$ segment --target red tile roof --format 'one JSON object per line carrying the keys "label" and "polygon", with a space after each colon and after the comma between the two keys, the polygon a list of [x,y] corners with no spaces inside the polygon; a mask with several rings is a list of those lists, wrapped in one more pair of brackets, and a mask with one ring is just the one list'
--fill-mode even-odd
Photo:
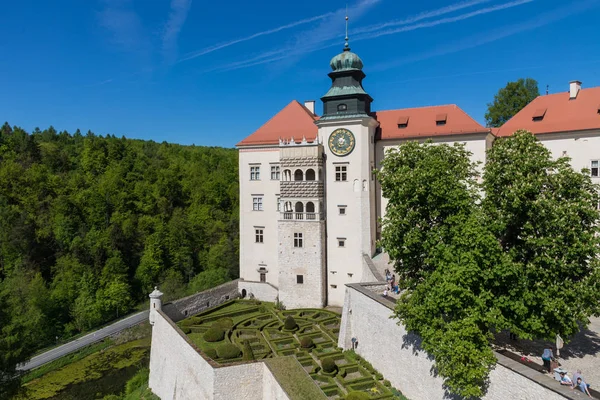
{"label": "red tile roof", "polygon": [[237,146],[266,145],[275,145],[279,144],[279,139],[289,139],[293,137],[295,141],[301,141],[304,136],[308,141],[312,141],[317,137],[318,129],[314,122],[318,119],[315,115],[297,101],[294,100],[257,130],[252,134],[237,144]]}
{"label": "red tile roof", "polygon": [[[600,102],[600,87],[579,90],[577,98],[570,100],[570,93],[566,92],[543,96],[539,96],[503,125],[499,130],[497,136],[509,136],[519,129],[525,129],[535,134],[578,131],[594,129],[600,129],[600,114],[598,109]],[[540,116],[544,110],[544,114]]]}
{"label": "red tile roof", "polygon": [[[476,133],[488,133],[492,130],[483,127],[456,105],[439,106],[381,111],[374,113],[373,117],[380,122],[380,127],[378,139],[401,139]],[[318,118],[297,101],[293,101],[255,132],[237,144],[237,146],[266,145],[275,145],[279,143],[279,138],[288,139],[292,137],[299,142],[304,136],[309,141],[315,140],[319,129],[314,123]],[[400,128],[399,125],[406,125]]]}
{"label": "red tile roof", "polygon": [[[435,106],[416,108],[382,111],[375,112],[374,116],[380,123],[380,139],[384,140],[453,135],[454,134],[477,133],[489,133],[491,130],[482,126],[468,115],[456,105],[443,105],[441,106]],[[400,117],[409,119],[406,127],[399,127]]]}

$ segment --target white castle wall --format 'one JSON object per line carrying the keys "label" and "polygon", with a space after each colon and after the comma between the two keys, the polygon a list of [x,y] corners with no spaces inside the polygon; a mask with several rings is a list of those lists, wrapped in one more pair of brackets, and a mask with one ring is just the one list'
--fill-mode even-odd
{"label": "white castle wall", "polygon": [[290,400],[287,396],[266,365],[262,362],[254,362],[236,365],[221,367],[204,359],[171,320],[161,311],[156,311],[155,316],[155,322],[152,329],[152,336],[149,383],[149,389],[163,400],[187,399],[202,400],[227,400],[234,399],[257,400],[265,399],[282,400]]}
{"label": "white castle wall", "polygon": [[[338,345],[345,349],[351,348],[351,338],[355,337],[358,341],[356,352],[369,362],[409,399],[437,400],[446,398],[442,378],[433,376],[431,372],[433,364],[431,357],[418,347],[420,339],[415,334],[408,334],[403,325],[397,325],[397,320],[391,319],[393,303],[372,292],[358,284],[347,285]],[[490,375],[490,385],[484,400],[518,399],[525,400],[562,400],[566,398],[577,398],[573,392],[568,389],[563,388],[550,378],[534,371],[527,367],[496,353],[499,362]],[[402,344],[405,337],[416,346]],[[543,382],[547,379],[548,385],[538,384],[534,379]]]}
{"label": "white castle wall", "polygon": [[243,290],[246,290],[246,298],[249,298],[251,294],[255,297],[254,298],[262,301],[275,302],[278,298],[278,289],[270,284],[266,283],[256,282],[251,281],[239,280],[238,285],[238,289],[239,293],[243,293]]}

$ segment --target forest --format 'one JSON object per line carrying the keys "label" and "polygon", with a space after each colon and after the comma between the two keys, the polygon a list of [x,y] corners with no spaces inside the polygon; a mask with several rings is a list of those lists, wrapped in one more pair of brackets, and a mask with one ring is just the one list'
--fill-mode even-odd
{"label": "forest", "polygon": [[12,361],[24,359],[37,349],[110,321],[141,306],[154,286],[159,284],[166,301],[211,287],[238,277],[238,157],[235,149],[189,146],[96,135],[91,132],[58,132],[53,128],[29,132],[5,123],[0,130],[0,346],[2,369],[6,371]]}

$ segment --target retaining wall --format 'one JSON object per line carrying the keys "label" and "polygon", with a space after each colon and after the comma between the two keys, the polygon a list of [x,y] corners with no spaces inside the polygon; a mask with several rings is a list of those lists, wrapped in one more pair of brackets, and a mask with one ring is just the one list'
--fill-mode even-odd
{"label": "retaining wall", "polygon": [[[347,284],[338,345],[345,349],[351,348],[351,338],[355,337],[358,341],[356,352],[368,361],[408,398],[434,400],[450,398],[457,399],[446,395],[442,378],[432,375],[433,358],[420,347],[420,338],[416,335],[407,332],[403,325],[397,325],[397,320],[391,318],[394,303],[380,295],[381,282],[372,284]],[[562,387],[551,378],[495,352],[498,362],[495,368],[490,374],[490,384],[484,400],[516,399],[527,400],[553,400],[576,399],[577,393]],[[372,285],[377,292],[369,290]]]}
{"label": "retaining wall", "polygon": [[207,400],[227,400],[234,399],[257,400],[265,399],[282,400],[290,400],[264,362],[258,361],[242,363],[229,366],[222,366],[209,359],[205,359],[178,327],[161,311],[156,311],[152,334],[149,386],[153,393],[163,400],[188,399]]}
{"label": "retaining wall", "polygon": [[190,316],[194,315],[211,307],[224,303],[225,301],[239,297],[238,286],[239,279],[237,279],[199,293],[168,303],[162,306],[163,312],[173,321],[177,322]]}

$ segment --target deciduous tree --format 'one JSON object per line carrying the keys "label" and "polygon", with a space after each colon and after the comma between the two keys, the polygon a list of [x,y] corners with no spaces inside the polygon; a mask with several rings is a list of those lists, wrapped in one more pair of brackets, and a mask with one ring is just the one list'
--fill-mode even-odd
{"label": "deciduous tree", "polygon": [[495,127],[500,127],[539,95],[538,85],[537,81],[531,78],[521,79],[514,82],[510,82],[503,88],[501,88],[495,96],[493,102],[488,104],[488,109],[485,115],[485,119],[488,126]]}

